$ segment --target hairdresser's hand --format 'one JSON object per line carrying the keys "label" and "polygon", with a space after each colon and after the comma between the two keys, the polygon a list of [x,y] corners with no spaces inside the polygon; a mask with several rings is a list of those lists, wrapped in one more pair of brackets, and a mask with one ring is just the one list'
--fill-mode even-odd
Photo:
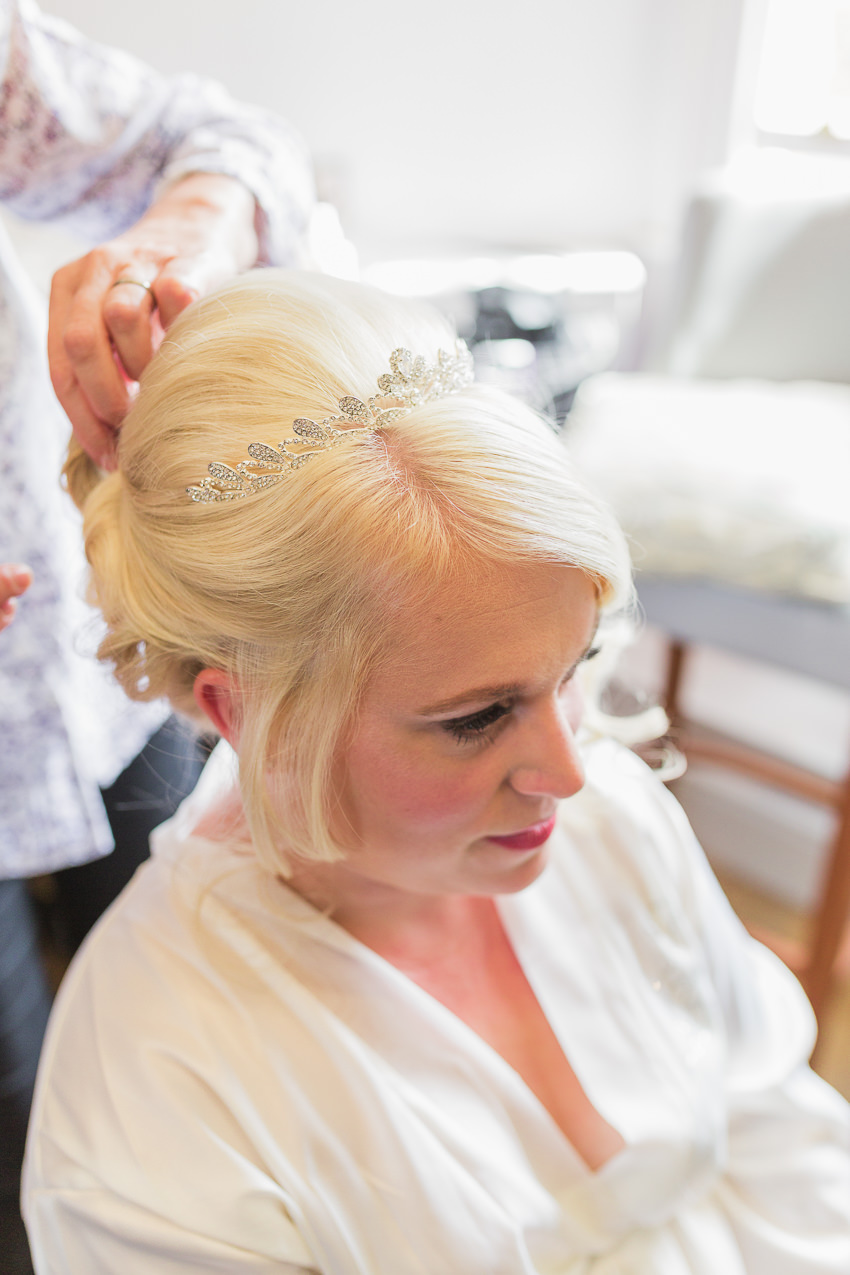
{"label": "hairdresser's hand", "polygon": [[12,622],[16,607],[15,599],[23,593],[32,582],[32,574],[29,568],[25,566],[8,564],[1,564],[0,569],[0,632]]}
{"label": "hairdresser's hand", "polygon": [[78,440],[95,462],[105,469],[115,468],[117,431],[134,397],[135,383],[158,346],[164,330],[189,303],[255,262],[258,250],[253,196],[235,179],[215,174],[193,174],[173,185],[127,232],[62,268],[55,274],[51,290],[48,347],[51,377],[58,398],[70,419]]}

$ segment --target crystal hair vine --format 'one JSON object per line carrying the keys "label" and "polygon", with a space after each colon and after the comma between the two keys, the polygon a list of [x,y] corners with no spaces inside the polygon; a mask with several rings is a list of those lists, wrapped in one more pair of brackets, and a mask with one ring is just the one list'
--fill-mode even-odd
{"label": "crystal hair vine", "polygon": [[292,427],[296,437],[286,439],[275,448],[260,442],[251,443],[247,449],[250,460],[238,462],[234,468],[216,460],[208,465],[209,475],[185,489],[193,501],[204,502],[229,501],[250,496],[281,481],[289,472],[300,468],[317,455],[354,438],[363,438],[389,423],[406,415],[422,403],[460,391],[473,381],[473,359],[464,342],[458,341],[452,354],[440,349],[433,364],[403,348],[395,349],[390,356],[390,372],[379,375],[377,383],[380,393],[364,402],[352,395],[339,399],[340,414],[318,422],[305,418],[294,420]]}

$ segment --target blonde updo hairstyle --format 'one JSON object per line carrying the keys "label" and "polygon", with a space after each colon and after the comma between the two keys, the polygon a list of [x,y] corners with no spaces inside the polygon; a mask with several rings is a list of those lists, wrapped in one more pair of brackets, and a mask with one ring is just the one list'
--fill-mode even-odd
{"label": "blonde updo hairstyle", "polygon": [[107,632],[99,650],[131,699],[168,697],[178,712],[198,718],[192,686],[203,668],[223,669],[238,691],[240,783],[255,850],[272,871],[287,874],[287,856],[332,860],[345,851],[331,833],[333,763],[357,712],[358,701],[404,610],[468,571],[494,571],[503,562],[549,562],[577,567],[595,582],[601,608],[621,608],[631,598],[628,551],[612,517],[574,478],[560,440],[530,409],[494,390],[477,385],[422,405],[372,434],[313,457],[309,464],[256,495],[228,502],[195,503],[185,493],[215,459],[234,466],[254,440],[275,445],[292,434],[293,419],[335,416],[341,396],[371,397],[392,350],[403,345],[433,362],[440,348],[452,350],[455,335],[441,315],[363,286],[313,274],[270,270],[253,272],[189,308],[174,325],[142,379],[140,394],[121,430],[118,471],[103,475],[74,447],[65,470],[69,489],[83,513],[93,599],[105,617]]}

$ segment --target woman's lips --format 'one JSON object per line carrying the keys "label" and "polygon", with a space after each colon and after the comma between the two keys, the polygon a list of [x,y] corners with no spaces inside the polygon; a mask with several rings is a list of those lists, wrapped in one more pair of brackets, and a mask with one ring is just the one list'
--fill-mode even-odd
{"label": "woman's lips", "polygon": [[516,833],[505,836],[491,836],[487,839],[507,848],[522,851],[536,849],[547,841],[553,832],[557,816],[553,815],[545,821],[531,826]]}

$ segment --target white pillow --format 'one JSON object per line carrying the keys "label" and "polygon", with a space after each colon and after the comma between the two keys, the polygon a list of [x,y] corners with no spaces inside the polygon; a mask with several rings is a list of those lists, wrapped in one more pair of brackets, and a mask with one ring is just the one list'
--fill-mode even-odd
{"label": "white pillow", "polygon": [[711,381],[636,374],[606,373],[583,382],[568,420],[566,441],[576,463],[593,487],[609,500],[632,541],[635,566],[652,573],[700,576],[728,583],[840,603],[850,603],[850,386],[819,382]]}

